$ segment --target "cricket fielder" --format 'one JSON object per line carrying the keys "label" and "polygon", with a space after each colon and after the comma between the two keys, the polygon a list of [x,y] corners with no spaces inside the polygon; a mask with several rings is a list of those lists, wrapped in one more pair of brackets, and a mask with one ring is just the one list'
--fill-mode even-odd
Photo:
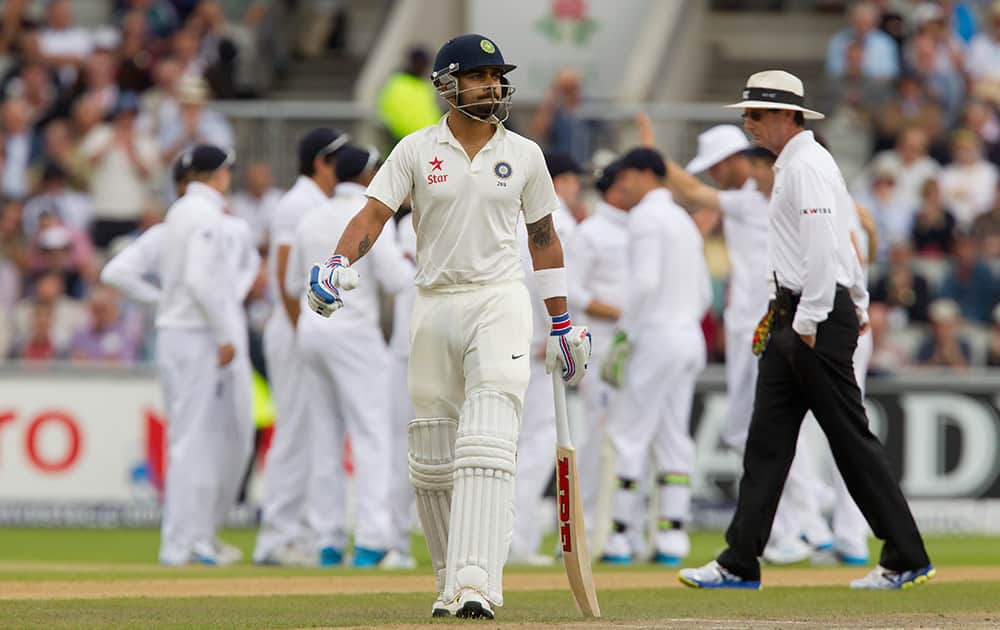
{"label": "cricket fielder", "polygon": [[[225,413],[212,428],[214,437],[220,437],[219,450],[214,459],[221,485],[214,516],[216,537],[214,543],[216,565],[234,564],[242,559],[242,551],[220,540],[217,535],[230,508],[235,504],[243,474],[253,447],[253,425],[251,405],[252,372],[247,344],[247,325],[245,312],[242,305],[255,280],[260,262],[249,225],[243,219],[227,214],[223,216],[222,231],[227,267],[237,271],[233,285],[235,300],[226,304],[235,308],[225,315],[231,329],[236,354],[229,368],[223,371],[222,390],[226,403],[223,407]],[[157,305],[162,295],[158,276],[166,232],[164,224],[158,224],[149,228],[107,263],[101,272],[101,282],[118,288],[127,298],[142,304]],[[194,149],[189,149],[176,160],[172,171],[177,197],[183,197],[186,193]]]}
{"label": "cricket fielder", "polygon": [[[261,525],[253,555],[254,563],[266,565],[319,566],[338,566],[343,560],[341,551],[332,546],[316,547],[310,533],[301,525],[306,518],[306,498],[310,490],[312,475],[336,475],[337,456],[315,458],[308,455],[313,444],[310,425],[316,420],[317,410],[305,385],[294,329],[299,315],[298,287],[286,285],[288,258],[295,229],[306,212],[323,204],[333,193],[336,183],[335,161],[337,152],[348,143],[350,137],[328,128],[316,128],[300,139],[298,150],[299,175],[291,189],[281,197],[272,217],[268,261],[268,283],[275,295],[275,306],[264,332],[264,349],[276,412],[275,434],[265,464],[265,497],[262,508]],[[333,520],[336,516],[310,514],[309,520]],[[327,468],[326,472],[313,470],[317,467]]]}
{"label": "cricket fielder", "polygon": [[[315,457],[337,457],[344,442],[345,433],[350,435],[354,458],[357,518],[354,540],[353,566],[363,568],[376,566],[387,553],[391,531],[388,497],[390,462],[390,402],[388,397],[390,357],[379,323],[379,288],[392,295],[412,284],[412,273],[393,239],[382,239],[372,249],[371,254],[356,263],[356,272],[367,279],[352,295],[343,312],[329,319],[307,310],[300,315],[297,333],[304,377],[323,412],[313,431]],[[296,229],[288,264],[288,287],[306,286],[298,280],[308,276],[313,260],[324,258],[339,241],[348,223],[366,202],[365,185],[370,182],[378,161],[377,151],[366,170],[368,151],[348,146],[338,156],[338,183],[333,198],[305,214]],[[343,494],[322,491],[339,483],[342,473],[339,465],[327,483],[319,483],[309,498],[310,512],[335,515],[333,519],[314,523],[321,547],[332,547],[342,554],[347,538],[342,522],[347,509]],[[358,170],[347,171],[343,165],[359,154],[364,157]],[[313,508],[317,502],[323,509]]]}
{"label": "cricket fielder", "polygon": [[344,305],[342,291],[357,288],[360,274],[350,266],[369,251],[385,223],[411,194],[417,242],[416,298],[411,325],[411,358],[407,382],[416,417],[409,425],[409,460],[419,513],[437,577],[438,596],[432,608],[433,615],[493,618],[493,607],[503,604],[502,575],[513,525],[517,438],[529,372],[532,308],[523,280],[516,227],[522,213],[527,226],[536,283],[552,320],[546,363],[549,371],[560,370],[570,385],[582,379],[591,350],[588,330],[572,325],[566,304],[566,279],[561,246],[550,216],[558,204],[540,149],[535,143],[504,128],[513,88],[505,77],[511,70],[492,39],[471,33],[449,40],[438,50],[431,79],[451,108],[438,124],[406,136],[396,146],[367,190],[368,202],[350,223],[331,258],[310,271],[309,307],[326,316]]}

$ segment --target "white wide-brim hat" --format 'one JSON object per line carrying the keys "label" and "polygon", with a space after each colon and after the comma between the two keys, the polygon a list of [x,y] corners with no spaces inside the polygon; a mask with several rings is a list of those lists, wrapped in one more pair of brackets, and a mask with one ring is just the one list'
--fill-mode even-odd
{"label": "white wide-brim hat", "polygon": [[698,154],[687,164],[686,169],[689,173],[698,174],[708,169],[731,156],[751,148],[751,146],[742,130],[738,126],[726,124],[713,127],[700,134],[698,138]]}
{"label": "white wide-brim hat", "polygon": [[756,73],[750,76],[742,93],[742,102],[723,106],[732,109],[777,109],[801,111],[806,119],[815,120],[820,120],[825,118],[824,114],[803,107],[804,101],[804,89],[802,81],[797,77],[785,71],[777,70],[770,70]]}

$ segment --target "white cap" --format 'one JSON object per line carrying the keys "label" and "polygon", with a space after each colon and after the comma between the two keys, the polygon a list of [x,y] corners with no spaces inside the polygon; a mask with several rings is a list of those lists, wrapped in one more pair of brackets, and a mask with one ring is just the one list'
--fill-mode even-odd
{"label": "white cap", "polygon": [[708,169],[734,154],[752,148],[742,130],[738,126],[728,124],[715,126],[702,133],[698,136],[698,154],[686,165],[686,170],[693,174],[698,174]]}
{"label": "white cap", "polygon": [[938,323],[948,321],[954,321],[961,318],[961,309],[957,302],[949,298],[939,298],[930,303],[929,309],[929,318],[932,323]]}
{"label": "white cap", "polygon": [[750,76],[742,93],[742,102],[723,106],[730,109],[778,109],[798,111],[803,112],[806,119],[817,120],[826,118],[823,114],[803,107],[804,101],[804,87],[802,81],[796,76],[781,70],[769,70],[756,73]]}
{"label": "white cap", "polygon": [[71,234],[67,228],[60,225],[53,225],[46,228],[39,234],[38,241],[39,247],[46,250],[61,249],[70,245],[71,241]]}

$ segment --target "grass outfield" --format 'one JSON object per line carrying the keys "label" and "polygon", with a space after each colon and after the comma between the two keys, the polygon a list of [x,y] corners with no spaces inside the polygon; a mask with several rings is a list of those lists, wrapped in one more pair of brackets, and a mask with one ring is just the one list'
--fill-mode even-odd
{"label": "grass outfield", "polygon": [[[431,580],[427,568],[401,572],[260,568],[245,564],[232,567],[163,569],[154,565],[159,533],[151,530],[76,530],[0,529],[0,628],[280,628],[362,626],[402,626],[460,622],[428,619]],[[522,627],[547,627],[551,625],[662,628],[846,628],[881,627],[1000,628],[1000,537],[942,536],[927,538],[927,545],[941,578],[911,591],[888,593],[852,592],[843,586],[774,586],[802,576],[806,583],[843,583],[864,573],[861,569],[826,571],[819,582],[811,582],[809,569],[766,569],[763,592],[704,592],[678,588],[674,571],[645,564],[626,568],[595,565],[604,619],[584,624],[566,590],[556,590],[562,569],[507,569],[507,598],[497,621]],[[720,533],[693,534],[691,565],[709,560],[723,542]],[[249,554],[255,535],[253,530],[232,530],[223,537]],[[332,594],[280,594],[282,583],[319,587]],[[241,596],[194,597],[188,595],[226,584]],[[49,593],[61,599],[9,599],[19,589],[35,589],[35,598]],[[365,593],[337,594],[335,584],[364,584]],[[422,540],[413,545],[422,567],[429,565]],[[368,583],[384,585],[384,590],[417,592],[380,593]],[[123,597],[134,586],[135,593],[155,596]],[[188,590],[171,593],[171,589],[186,585]],[[349,577],[363,575],[363,582]]]}

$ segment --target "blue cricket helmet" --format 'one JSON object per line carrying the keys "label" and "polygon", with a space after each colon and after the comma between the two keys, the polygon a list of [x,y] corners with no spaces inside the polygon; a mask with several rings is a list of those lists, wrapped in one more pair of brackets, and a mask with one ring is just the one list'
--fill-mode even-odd
{"label": "blue cricket helmet", "polygon": [[515,88],[509,84],[505,76],[501,78],[501,93],[499,98],[495,97],[487,114],[482,107],[490,102],[461,103],[460,93],[480,90],[481,86],[460,91],[458,87],[458,76],[466,72],[482,68],[499,68],[503,76],[517,66],[506,63],[500,50],[490,38],[477,34],[466,34],[447,41],[439,50],[435,58],[431,79],[441,96],[460,112],[474,119],[491,123],[502,123],[509,115],[510,100]]}

